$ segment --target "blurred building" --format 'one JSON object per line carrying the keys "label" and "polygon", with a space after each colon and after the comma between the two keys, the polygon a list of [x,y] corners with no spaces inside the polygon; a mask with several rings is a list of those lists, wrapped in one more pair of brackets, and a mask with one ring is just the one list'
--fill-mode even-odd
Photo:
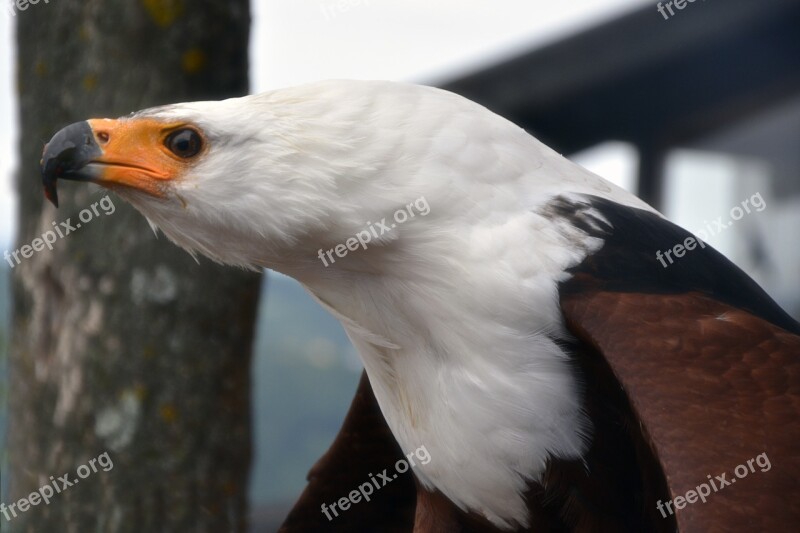
{"label": "blurred building", "polygon": [[797,0],[727,0],[723,2],[686,3],[684,9],[662,15],[654,5],[575,36],[446,83],[442,86],[476,101],[529,130],[546,144],[568,155],[616,141],[629,144],[638,164],[633,191],[689,231],[708,234],[708,241],[754,277],[788,311],[800,318],[800,247],[793,231],[800,229],[800,4]]}

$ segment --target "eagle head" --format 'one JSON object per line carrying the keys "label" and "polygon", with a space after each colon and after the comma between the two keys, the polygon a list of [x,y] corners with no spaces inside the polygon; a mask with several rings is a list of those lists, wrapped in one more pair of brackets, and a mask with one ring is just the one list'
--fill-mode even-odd
{"label": "eagle head", "polygon": [[[297,271],[321,265],[317,252],[337,246],[394,211],[419,199],[430,186],[415,178],[406,158],[393,156],[406,149],[407,137],[388,125],[409,117],[408,97],[380,90],[381,82],[366,83],[326,82],[228,100],[176,104],[149,109],[116,119],[93,119],[73,124],[59,131],[45,147],[42,162],[43,181],[47,197],[58,206],[57,179],[93,182],[113,190],[139,210],[156,227],[191,254],[200,253],[222,263]],[[397,237],[377,235],[372,245],[386,244]],[[414,142],[424,143],[424,132]]]}

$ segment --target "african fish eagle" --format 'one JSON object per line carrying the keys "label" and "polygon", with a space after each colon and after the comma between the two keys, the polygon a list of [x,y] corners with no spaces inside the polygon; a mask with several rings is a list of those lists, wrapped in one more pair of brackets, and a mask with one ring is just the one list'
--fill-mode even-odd
{"label": "african fish eagle", "polygon": [[[277,270],[296,279],[342,324],[363,361],[366,373],[339,437],[310,473],[308,485],[281,531],[782,531],[800,522],[800,326],[738,268],[702,241],[665,268],[655,254],[694,239],[640,199],[564,158],[509,121],[460,96],[434,88],[380,81],[328,81],[217,102],[182,103],[145,110],[119,119],[93,119],[63,128],[45,147],[42,163],[45,192],[55,203],[57,179],[95,182],[116,191],[179,247],[229,265]],[[331,520],[319,511],[322,504],[333,502],[422,445],[432,459],[406,482],[396,481]],[[423,198],[430,211],[375,233],[367,246],[351,247],[352,237]],[[774,469],[752,468],[755,456],[768,457]],[[750,465],[748,478],[738,478],[741,464]],[[703,483],[716,489],[698,500]]]}

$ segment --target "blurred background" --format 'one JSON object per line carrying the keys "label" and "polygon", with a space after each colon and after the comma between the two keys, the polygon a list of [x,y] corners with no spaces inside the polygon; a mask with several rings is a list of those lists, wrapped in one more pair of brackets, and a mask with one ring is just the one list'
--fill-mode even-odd
{"label": "blurred background", "polygon": [[[464,95],[511,119],[578,163],[643,197],[674,221],[694,232],[706,231],[707,241],[752,275],[787,311],[800,319],[800,247],[795,233],[800,227],[800,33],[800,4],[787,0],[698,2],[665,17],[650,0],[506,0],[495,2],[440,0],[255,0],[251,3],[250,92],[330,78],[389,79],[437,85]],[[251,374],[253,451],[248,492],[253,530],[264,531],[277,524],[303,488],[308,469],[330,444],[349,405],[361,371],[361,363],[339,325],[290,279],[270,272],[261,287]],[[19,139],[15,28],[16,19],[41,17],[51,6],[41,3],[15,15],[0,12],[0,252],[17,248],[17,193],[12,177],[36,181],[37,168],[20,168],[19,142],[41,145],[45,138]],[[12,306],[9,285],[12,268],[0,261],[0,444],[6,431],[6,352]],[[733,221],[730,210],[758,194],[766,206]],[[721,217],[725,230],[712,223]],[[7,485],[0,500],[7,501]]]}

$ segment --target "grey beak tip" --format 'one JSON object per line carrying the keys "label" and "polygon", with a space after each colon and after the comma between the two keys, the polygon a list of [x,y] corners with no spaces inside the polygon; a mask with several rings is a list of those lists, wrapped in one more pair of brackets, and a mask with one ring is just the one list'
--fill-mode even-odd
{"label": "grey beak tip", "polygon": [[69,179],[73,180],[90,179],[87,174],[81,172],[91,161],[102,153],[95,140],[93,131],[88,122],[82,121],[68,126],[56,133],[50,141],[45,145],[41,162],[42,180],[45,196],[58,208],[57,179]]}

